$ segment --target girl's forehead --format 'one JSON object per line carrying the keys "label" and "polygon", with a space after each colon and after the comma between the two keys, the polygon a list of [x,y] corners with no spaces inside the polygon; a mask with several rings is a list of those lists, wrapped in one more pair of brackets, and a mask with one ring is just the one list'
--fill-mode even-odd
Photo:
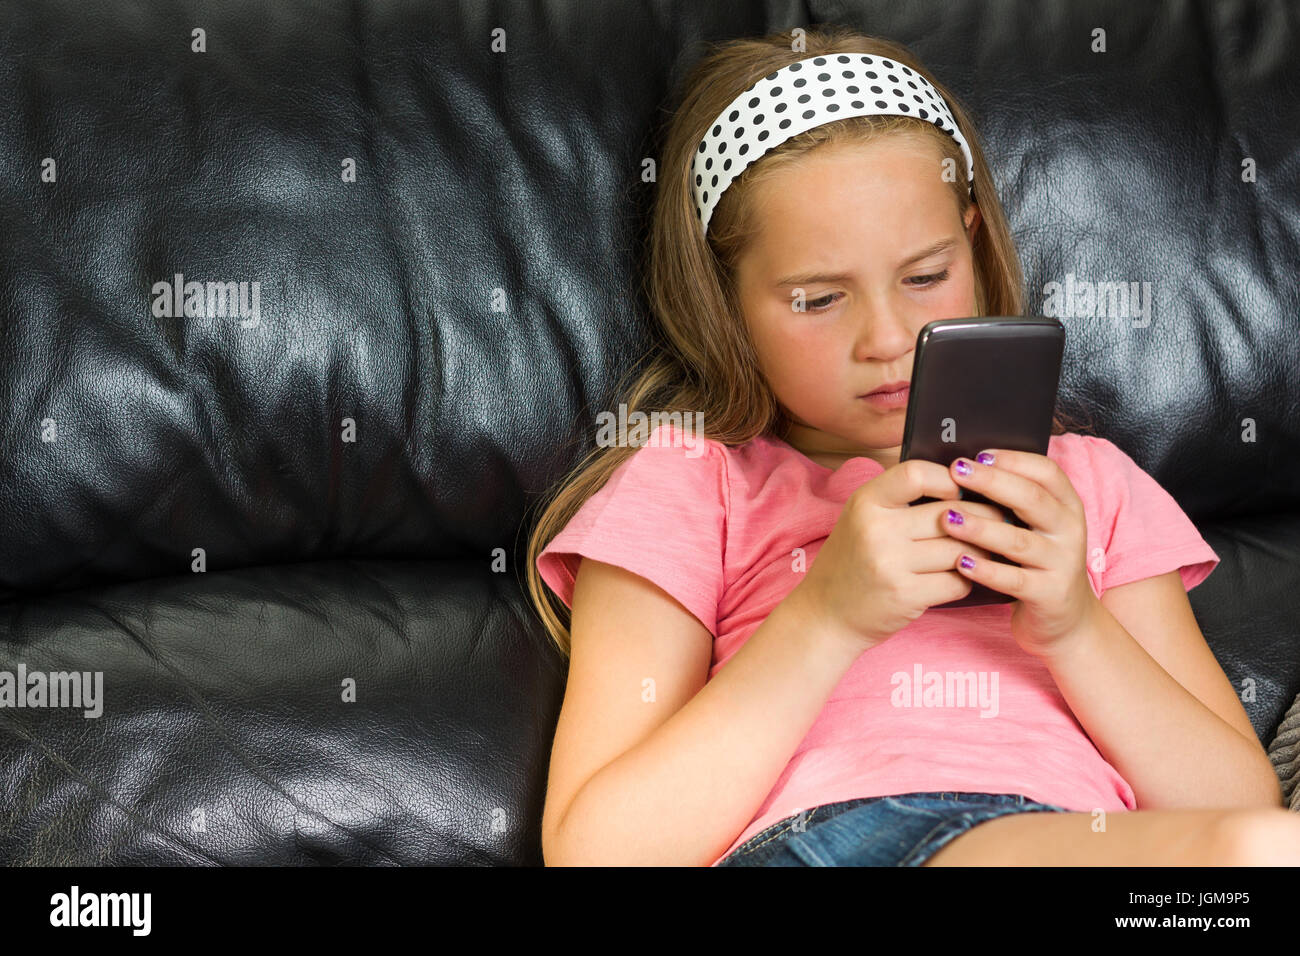
{"label": "girl's forehead", "polygon": [[950,223],[959,219],[952,183],[944,181],[940,152],[930,144],[903,144],[879,142],[855,149],[845,149],[818,155],[816,151],[752,183],[754,210],[760,225],[787,229],[807,221],[809,226],[826,226],[840,222],[900,219]]}

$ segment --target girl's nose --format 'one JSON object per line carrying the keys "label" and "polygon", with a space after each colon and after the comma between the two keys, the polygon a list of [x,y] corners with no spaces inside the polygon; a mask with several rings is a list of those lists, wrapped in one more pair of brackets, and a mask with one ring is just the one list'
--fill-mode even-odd
{"label": "girl's nose", "polygon": [[877,359],[899,355],[911,347],[913,338],[910,327],[900,316],[885,316],[880,313],[864,316],[860,325],[855,350],[855,357],[861,360]]}

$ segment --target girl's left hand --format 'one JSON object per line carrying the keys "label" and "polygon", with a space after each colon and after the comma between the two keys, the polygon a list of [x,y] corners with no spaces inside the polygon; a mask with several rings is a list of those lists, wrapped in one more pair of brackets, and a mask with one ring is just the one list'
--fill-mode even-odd
{"label": "girl's left hand", "polygon": [[[1014,511],[1028,528],[963,512],[959,501],[951,509],[962,513],[964,524],[952,524],[945,515],[941,522],[950,536],[976,545],[1017,562],[1020,566],[980,558],[970,570],[957,565],[958,573],[1016,599],[1010,624],[1015,641],[1027,652],[1041,657],[1059,649],[1100,606],[1086,572],[1087,527],[1083,505],[1065,473],[1047,456],[1014,450],[990,449],[980,453],[976,461],[958,459],[949,466],[954,482]],[[967,474],[962,474],[963,464],[970,466]]]}

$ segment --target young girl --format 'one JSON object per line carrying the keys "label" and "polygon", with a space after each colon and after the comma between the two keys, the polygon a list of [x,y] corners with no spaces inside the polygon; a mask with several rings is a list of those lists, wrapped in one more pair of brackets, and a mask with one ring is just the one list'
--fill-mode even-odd
{"label": "young girl", "polygon": [[[1174,500],[1113,443],[1054,424],[1047,456],[991,448],[973,463],[898,462],[916,333],[934,318],[1023,314],[1021,267],[969,116],[903,46],[839,29],[729,42],[697,65],[667,133],[649,243],[649,295],[666,340],[626,397],[627,421],[652,416],[622,444],[603,440],[546,505],[529,543],[529,593],[570,666],[554,744],[542,828],[547,864],[818,865],[1300,863],[1300,819],[1281,809],[1280,784],[1236,695],[1196,626],[1186,595],[1219,561]],[[934,609],[967,593],[979,581],[1016,599],[1004,605]],[[957,500],[963,486],[1013,509],[1029,530],[1005,523],[991,506]]]}

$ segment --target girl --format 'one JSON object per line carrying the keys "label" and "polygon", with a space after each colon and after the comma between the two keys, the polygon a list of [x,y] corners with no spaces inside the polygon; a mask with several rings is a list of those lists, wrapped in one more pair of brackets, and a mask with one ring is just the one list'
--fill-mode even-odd
{"label": "girl", "polygon": [[[1022,314],[1021,267],[978,140],[963,108],[902,46],[839,29],[728,42],[696,67],[667,133],[648,249],[648,293],[666,341],[625,397],[629,420],[652,415],[625,443],[597,447],[547,502],[529,542],[529,593],[570,666],[553,749],[542,825],[547,864],[831,865],[1300,863],[1300,819],[1281,809],[1280,784],[1234,691],[1199,632],[1186,595],[1219,561],[1174,500],[1116,446],[1055,421],[1047,456],[991,448],[973,463],[898,462],[916,333],[933,318]],[[937,610],[979,581],[1014,598],[1011,604]],[[957,500],[964,486],[1013,509],[1029,530],[1002,522],[993,507]]]}

